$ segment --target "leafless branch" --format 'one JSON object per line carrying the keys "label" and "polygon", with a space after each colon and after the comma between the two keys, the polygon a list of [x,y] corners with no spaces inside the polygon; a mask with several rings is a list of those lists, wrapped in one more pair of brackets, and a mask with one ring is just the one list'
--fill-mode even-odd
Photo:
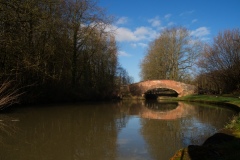
{"label": "leafless branch", "polygon": [[19,97],[22,94],[17,92],[19,92],[19,89],[14,88],[16,87],[11,88],[12,86],[12,81],[6,81],[2,83],[0,87],[0,110],[1,110],[15,103],[18,103]]}

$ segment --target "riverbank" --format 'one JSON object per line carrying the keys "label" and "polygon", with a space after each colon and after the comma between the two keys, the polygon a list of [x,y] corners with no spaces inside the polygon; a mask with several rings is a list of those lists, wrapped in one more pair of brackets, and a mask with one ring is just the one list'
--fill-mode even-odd
{"label": "riverbank", "polygon": [[240,97],[235,96],[235,97],[227,95],[226,96],[210,95],[189,95],[191,96],[179,97],[181,98],[176,98],[176,100],[180,100],[181,102],[181,100],[186,101],[197,102],[214,103],[228,104],[232,104],[238,106],[240,109]]}
{"label": "riverbank", "polygon": [[[220,131],[207,139],[201,146],[195,145],[189,145],[188,147],[181,149],[178,151],[176,153],[171,159],[172,160],[206,160],[218,159],[231,160],[235,160],[240,159],[240,151],[239,153],[240,147],[240,114],[232,118],[232,120]],[[175,98],[171,100],[195,102],[221,104],[230,105],[235,105],[235,106],[240,108],[240,98],[238,97],[222,96],[211,95],[213,96],[207,95],[191,95],[193,96],[188,96],[179,98]]]}

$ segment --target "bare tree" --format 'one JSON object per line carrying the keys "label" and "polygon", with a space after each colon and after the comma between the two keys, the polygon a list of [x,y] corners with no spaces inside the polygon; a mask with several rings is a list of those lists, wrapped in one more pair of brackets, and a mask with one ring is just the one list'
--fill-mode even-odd
{"label": "bare tree", "polygon": [[141,64],[141,76],[143,80],[150,79],[170,79],[174,80],[183,81],[189,76],[189,72],[194,64],[195,61],[200,52],[201,47],[201,43],[194,37],[190,33],[187,29],[182,27],[177,27],[179,28],[173,27],[175,28],[168,28],[161,32],[161,35],[151,43],[149,47],[146,55]]}
{"label": "bare tree", "polygon": [[219,87],[218,90],[223,90],[226,92],[232,92],[232,91],[240,89],[239,76],[240,78],[240,44],[237,40],[239,39],[240,35],[240,30],[238,29],[235,29],[231,30],[225,30],[224,32],[220,32],[214,39],[214,41],[212,45],[207,45],[204,47],[204,51],[198,65],[202,70],[202,72],[206,74],[210,80],[209,83],[215,83],[217,82]]}
{"label": "bare tree", "polygon": [[65,0],[64,4],[66,7],[67,20],[69,31],[69,35],[71,38],[71,43],[72,56],[71,60],[72,70],[72,86],[73,88],[76,84],[77,77],[78,71],[77,64],[79,60],[79,57],[83,51],[81,50],[85,50],[86,44],[89,38],[91,38],[96,29],[100,30],[100,28],[103,33],[104,31],[104,26],[108,25],[111,21],[111,18],[107,17],[103,9],[97,6],[97,2],[94,0]]}
{"label": "bare tree", "polygon": [[[79,97],[83,96],[91,98],[91,95],[109,95],[114,88],[118,62],[117,55],[117,48],[114,35],[107,31],[106,28],[111,22],[111,17],[106,14],[104,9],[98,6],[97,0],[30,0],[25,1],[9,0],[0,0],[0,79],[5,79],[9,78],[17,81],[21,87],[31,85],[31,87],[24,88],[24,92],[25,101],[29,103],[48,101],[48,99],[59,100],[61,96],[65,98],[67,93],[75,99],[75,94]],[[5,103],[6,99],[2,98]]]}

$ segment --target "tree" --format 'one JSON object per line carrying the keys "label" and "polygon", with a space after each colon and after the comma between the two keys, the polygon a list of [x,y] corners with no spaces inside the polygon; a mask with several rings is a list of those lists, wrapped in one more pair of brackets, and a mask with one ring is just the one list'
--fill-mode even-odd
{"label": "tree", "polygon": [[162,31],[160,36],[156,39],[150,44],[146,55],[140,65],[141,69],[141,74],[142,80],[153,79],[168,79],[180,81],[184,81],[186,77],[188,80],[189,78],[190,71],[201,49],[201,43],[194,37],[191,34],[186,28],[180,27],[176,27],[172,28],[168,28]]}
{"label": "tree", "polygon": [[117,63],[118,63],[117,56],[117,48],[116,44],[115,39],[111,34],[107,33],[103,33],[96,29],[95,31],[91,31],[91,37],[85,43],[85,47],[82,48],[81,53],[78,58],[78,74],[76,78],[76,84],[78,84],[78,87],[83,93],[91,95],[97,97],[105,97],[110,96],[113,91],[115,86],[114,82],[115,78]]}
{"label": "tree", "polygon": [[76,83],[78,71],[77,64],[79,60],[79,56],[81,55],[83,49],[84,51],[88,40],[91,36],[93,31],[94,33],[96,29],[100,30],[101,28],[103,33],[104,32],[105,26],[109,24],[112,20],[110,18],[106,16],[103,9],[97,6],[97,2],[94,0],[65,0],[64,4],[66,7],[66,11],[69,31],[69,35],[71,38],[71,43],[72,56],[71,61],[72,69],[72,87],[74,88],[76,87]]}
{"label": "tree", "polygon": [[[0,79],[14,79],[26,93],[24,96],[27,100],[40,101],[48,101],[48,99],[60,99],[61,96],[65,98],[66,92],[73,97],[77,94],[77,98],[94,97],[105,97],[110,95],[115,86],[115,78],[118,61],[117,56],[117,49],[115,39],[111,32],[106,32],[106,27],[110,24],[111,20],[105,13],[103,8],[98,7],[96,0],[25,0],[21,1],[13,0],[0,0]],[[32,87],[23,87],[30,85]]]}
{"label": "tree", "polygon": [[[215,37],[212,45],[207,45],[204,47],[204,51],[202,56],[200,60],[199,61],[198,65],[201,69],[203,74],[209,79],[208,83],[211,84],[215,83],[216,89],[218,92],[221,90],[225,92],[231,92],[235,90],[240,89],[240,84],[239,80],[240,74],[240,45],[239,41],[240,37],[240,30],[238,29],[235,29],[231,30],[226,30],[222,32],[221,32]],[[205,88],[209,89],[208,87]]]}
{"label": "tree", "polygon": [[133,77],[129,76],[128,72],[125,70],[127,69],[125,69],[119,65],[118,64],[116,75],[116,80],[115,78],[116,84],[118,87],[118,88],[122,86],[123,85],[127,85],[133,83],[134,81]]}

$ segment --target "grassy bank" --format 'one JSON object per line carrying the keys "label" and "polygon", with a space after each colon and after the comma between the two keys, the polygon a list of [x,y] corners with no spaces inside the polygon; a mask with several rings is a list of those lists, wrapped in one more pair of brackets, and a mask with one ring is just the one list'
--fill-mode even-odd
{"label": "grassy bank", "polygon": [[227,95],[223,96],[213,95],[192,95],[188,96],[182,97],[175,99],[178,100],[189,101],[196,102],[200,102],[215,103],[232,104],[237,106],[240,107],[240,97],[236,97],[235,95],[235,97]]}
{"label": "grassy bank", "polygon": [[[215,134],[207,139],[201,146],[193,145],[189,145],[189,146],[178,151],[171,159],[172,160],[193,160],[202,159],[200,160],[210,159],[208,160],[214,159],[235,160],[240,159],[240,151],[239,153],[240,147],[240,114],[236,116],[228,123],[228,125],[219,133]],[[240,108],[240,98],[232,96],[232,97],[228,95],[218,96],[214,95],[191,95],[193,96],[189,96],[173,99],[174,100],[182,101],[197,102],[210,103],[229,104],[234,105]]]}
{"label": "grassy bank", "polygon": [[[215,103],[230,105],[228,104],[233,105],[240,108],[240,97],[233,96],[227,95],[223,96],[209,95],[189,95],[191,96],[187,96],[174,99],[177,100],[183,101],[196,102],[211,103]],[[231,130],[234,135],[240,138],[240,114],[233,117],[233,118],[225,128]]]}

